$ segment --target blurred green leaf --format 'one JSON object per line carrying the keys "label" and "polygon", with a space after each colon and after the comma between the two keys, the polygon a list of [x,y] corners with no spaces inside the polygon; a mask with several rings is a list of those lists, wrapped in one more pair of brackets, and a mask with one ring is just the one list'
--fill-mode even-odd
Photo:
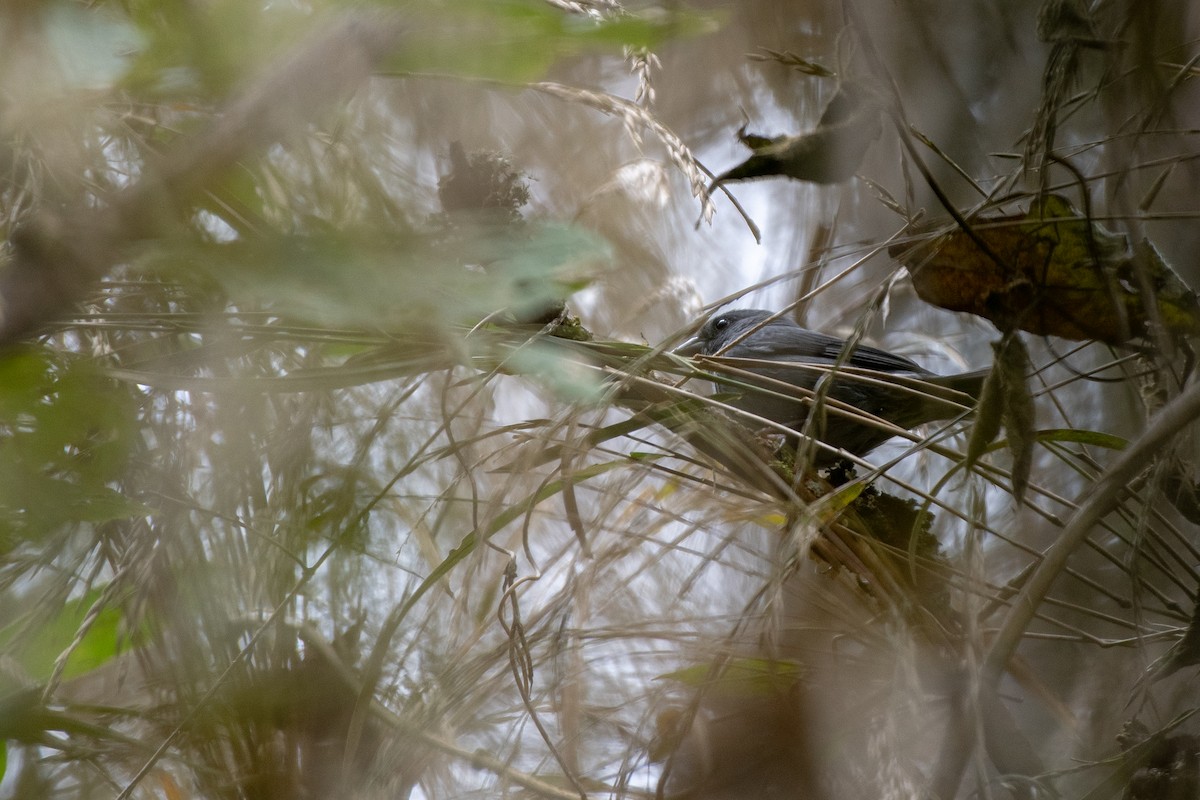
{"label": "blurred green leaf", "polygon": [[130,387],[99,374],[88,360],[60,362],[37,350],[17,351],[0,360],[0,484],[0,516],[7,539],[0,541],[0,552],[24,538],[39,538],[68,523],[104,521],[146,513],[146,508],[125,498],[108,485],[122,475],[136,442],[136,406]]}
{"label": "blurred green leaf", "polygon": [[714,17],[676,10],[668,14],[625,15],[600,18],[566,13],[541,0],[462,0],[451,7],[435,2],[416,3],[406,0],[394,3],[412,16],[412,33],[389,66],[400,72],[448,74],[513,82],[529,82],[543,78],[548,69],[561,58],[593,51],[608,51],[620,55],[623,48],[653,48],[669,38],[703,33],[715,29]]}
{"label": "blurred green leaf", "polygon": [[596,371],[585,366],[578,359],[567,357],[561,348],[543,343],[535,340],[515,351],[504,363],[515,372],[533,377],[549,388],[560,398],[572,402],[597,403],[603,399],[605,384],[599,377]]}
{"label": "blurred green leaf", "polygon": [[609,260],[609,249],[601,239],[581,229],[548,224],[544,225],[466,227],[445,238],[412,235],[385,237],[371,231],[331,230],[304,236],[260,236],[250,240],[219,244],[180,243],[175,249],[159,249],[154,260],[143,265],[167,270],[198,271],[221,283],[236,302],[256,302],[288,318],[357,329],[414,330],[425,334],[476,321],[500,309],[520,314],[560,301],[589,282],[591,275]]}
{"label": "blurred green leaf", "polygon": [[[572,15],[539,0],[458,0],[450,4],[428,0],[392,0],[377,4],[397,9],[405,17],[409,33],[388,67],[395,72],[452,75],[516,82],[540,80],[557,60],[586,52],[610,52],[620,56],[625,48],[653,48],[672,38],[709,32],[717,27],[714,16],[685,11],[599,16]],[[302,13],[286,4],[259,5],[241,0],[213,0],[201,4],[134,0],[125,4],[140,47],[123,81],[132,92],[178,98],[182,94],[210,98],[223,94],[245,76],[325,18],[323,12],[340,8],[338,3],[315,4]]]}
{"label": "blurred green leaf", "polygon": [[316,20],[313,14],[300,12],[288,4],[258,4],[235,0],[215,0],[203,3],[162,2],[158,0],[132,0],[126,4],[130,18],[143,43],[123,80],[125,88],[137,94],[159,96],[178,102],[185,96],[200,100],[222,96],[301,36]]}
{"label": "blurred green leaf", "polygon": [[[6,508],[0,517],[10,533],[18,533],[18,538],[33,540],[41,538],[68,524],[84,522],[96,523],[141,516],[151,513],[151,509],[124,496],[110,488],[102,486],[86,486],[74,481],[22,472],[19,464],[15,469],[6,465],[0,472],[0,477],[5,483],[5,489],[0,495]],[[6,547],[16,542],[6,542],[0,537],[0,542]]]}
{"label": "blurred green leaf", "polygon": [[87,8],[77,3],[57,2],[48,5],[45,14],[46,37],[65,81],[71,87],[96,89],[110,86],[124,74],[130,65],[132,56],[142,47],[144,41],[132,23],[103,7]]}
{"label": "blurred green leaf", "polygon": [[[104,587],[94,587],[83,596],[66,602],[60,610],[31,629],[24,618],[0,629],[0,653],[15,661],[32,681],[41,684],[51,678],[57,658],[73,644],[90,610],[103,593]],[[117,608],[105,607],[91,620],[86,633],[74,648],[63,672],[63,678],[69,679],[86,673],[110,661],[131,643],[121,633],[121,614]]]}

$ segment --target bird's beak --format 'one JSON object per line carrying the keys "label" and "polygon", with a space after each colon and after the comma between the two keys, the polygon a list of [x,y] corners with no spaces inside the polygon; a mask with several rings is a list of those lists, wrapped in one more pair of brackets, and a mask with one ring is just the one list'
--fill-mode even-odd
{"label": "bird's beak", "polygon": [[674,349],[672,352],[677,355],[688,357],[699,355],[704,349],[706,342],[698,336],[693,336]]}

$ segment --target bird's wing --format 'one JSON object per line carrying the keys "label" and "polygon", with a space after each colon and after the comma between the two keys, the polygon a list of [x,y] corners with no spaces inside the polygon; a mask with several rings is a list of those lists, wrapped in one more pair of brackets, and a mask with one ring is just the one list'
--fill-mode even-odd
{"label": "bird's wing", "polygon": [[[805,362],[832,363],[838,359],[845,345],[845,340],[796,326],[768,325],[727,350],[724,355],[733,357],[785,361],[792,360]],[[923,374],[927,371],[908,359],[876,348],[860,345],[853,352],[846,364],[853,367],[889,372],[905,372]]]}
{"label": "bird's wing", "polygon": [[853,352],[848,362],[850,366],[889,372],[909,372],[919,374],[928,374],[928,371],[909,359],[876,348],[865,346],[859,346]]}

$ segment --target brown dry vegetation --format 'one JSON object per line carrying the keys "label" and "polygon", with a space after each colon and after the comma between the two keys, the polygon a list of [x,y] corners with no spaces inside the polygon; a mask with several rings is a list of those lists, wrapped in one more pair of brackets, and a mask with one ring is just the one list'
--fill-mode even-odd
{"label": "brown dry vegetation", "polygon": [[[1200,12],[1183,2],[821,0],[646,5],[583,1],[308,3],[28,0],[0,6],[0,340],[0,797],[322,798],[599,797],[742,798],[1195,797],[1200,780],[1195,664],[1200,663],[1200,513],[1193,465],[1200,392],[1190,378],[1197,264]],[[815,474],[772,457],[769,438],[706,407],[692,366],[663,353],[705,309],[729,301],[790,312],[811,327],[864,336],[944,373],[1005,362],[1004,397],[977,415],[1001,440],[968,445],[973,419],[899,438],[847,472]],[[1010,252],[1052,258],[1020,241],[1030,207],[1066,209],[1091,325],[1079,325],[1072,295]],[[917,273],[929,262],[954,272],[978,257],[988,288],[954,273],[967,315],[933,307]],[[1103,343],[1031,324],[1049,305],[1077,331],[1116,331]]]}

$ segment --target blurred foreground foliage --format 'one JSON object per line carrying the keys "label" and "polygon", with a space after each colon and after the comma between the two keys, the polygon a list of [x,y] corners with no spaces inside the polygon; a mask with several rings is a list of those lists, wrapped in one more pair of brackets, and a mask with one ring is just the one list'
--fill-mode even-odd
{"label": "blurred foreground foliage", "polygon": [[[593,0],[502,0],[280,3],[56,0],[0,7],[0,341],[0,797],[104,797],[835,796],[957,794],[978,727],[986,762],[969,791],[1088,781],[1142,798],[1161,785],[1194,787],[1186,710],[1112,748],[1113,708],[1084,736],[1076,715],[1096,698],[1147,691],[1120,669],[1058,675],[1058,656],[1143,659],[1149,646],[1178,646],[1150,685],[1192,663],[1200,547],[1159,496],[1196,494],[1187,465],[1165,458],[1131,478],[1048,599],[1024,595],[1091,486],[1130,441],[1062,402],[1021,338],[998,353],[1009,366],[967,458],[953,426],[905,441],[904,458],[816,475],[778,455],[770,434],[741,427],[682,382],[713,377],[654,345],[599,340],[571,313],[621,284],[652,317],[692,312],[663,286],[648,292],[634,270],[681,240],[629,245],[681,186],[712,212],[704,187],[774,176],[867,188],[882,210],[903,216],[903,240],[891,245],[924,300],[993,320],[1000,328],[1128,346],[1095,368],[1143,391],[1122,405],[1152,412],[1183,393],[1185,339],[1195,332],[1195,298],[1152,246],[1134,247],[1049,189],[989,199],[938,228],[922,224],[915,176],[938,189],[924,158],[944,154],[903,116],[918,89],[886,78],[860,3],[783,8],[813,52],[770,51],[762,66],[836,82],[813,125],[772,126],[797,136],[740,136],[752,158],[719,175],[705,169],[659,113],[700,136],[728,121],[702,69],[687,70],[703,99],[688,113],[654,104],[661,52],[698,40],[693,56],[730,50],[705,38],[739,16]],[[531,129],[552,130],[562,148],[546,160],[564,174],[601,162],[602,138],[622,136],[631,154],[570,209],[558,178],[499,152]],[[1083,48],[1114,57],[1073,4],[1053,3],[1047,86],[1063,105]],[[860,266],[890,248],[879,238],[814,250],[793,277],[814,282],[836,253]],[[1170,49],[1145,69],[1178,76],[1137,119],[1148,128],[1195,71]],[[442,138],[456,92],[505,123]],[[1027,146],[1039,162],[1071,115],[1058,106],[1027,109],[1039,133]],[[1024,607],[1038,616],[1017,659],[995,644]],[[635,212],[612,220],[595,210],[622,193],[643,197]],[[899,276],[864,283],[885,318]],[[1016,716],[995,686],[1002,674],[1027,703]],[[902,175],[867,178],[884,151]],[[1061,427],[1044,427],[1033,403],[1062,411]]]}
{"label": "blurred foreground foliage", "polygon": [[[58,270],[49,290],[29,289],[33,339],[8,348],[0,362],[0,564],[3,733],[6,796],[128,794],[147,776],[174,796],[317,796],[366,784],[365,773],[341,785],[342,761],[360,771],[378,746],[379,720],[365,721],[373,693],[409,695],[400,705],[443,704],[421,686],[456,663],[408,669],[407,685],[368,687],[355,674],[365,656],[357,641],[368,613],[388,596],[374,584],[395,565],[417,574],[440,562],[447,528],[482,523],[463,501],[438,503],[438,488],[478,444],[501,434],[463,428],[494,389],[474,379],[469,327],[498,311],[506,321],[535,318],[593,280],[611,256],[602,238],[574,224],[521,218],[528,191],[519,171],[505,172],[506,196],[458,203],[412,172],[402,118],[388,111],[384,81],[402,76],[521,84],[542,78],[562,58],[643,50],[708,25],[696,14],[570,13],[540,1],[328,4],[180,3],[156,0],[86,4],[66,1],[7,5],[0,14],[2,208],[10,295]],[[339,108],[304,107],[310,77],[285,62],[326,73],[341,69],[313,44],[346,19],[350,38],[395,24],[401,36],[372,70],[377,78],[340,88]],[[557,392],[595,397],[592,378],[573,379],[536,345],[511,352],[506,370],[541,375]],[[298,99],[273,143],[236,129],[239,101],[267,115],[289,108],[285,93]],[[421,407],[432,418],[445,411],[446,440],[396,410]],[[406,622],[401,645],[411,649],[434,618]],[[33,253],[42,261],[23,285],[19,273]],[[377,658],[393,658],[388,643],[370,641]],[[416,547],[397,554],[401,526]],[[415,782],[421,768],[388,778]],[[155,755],[155,739],[175,745]],[[369,616],[373,637],[384,620]],[[303,386],[271,383],[292,376]]]}

